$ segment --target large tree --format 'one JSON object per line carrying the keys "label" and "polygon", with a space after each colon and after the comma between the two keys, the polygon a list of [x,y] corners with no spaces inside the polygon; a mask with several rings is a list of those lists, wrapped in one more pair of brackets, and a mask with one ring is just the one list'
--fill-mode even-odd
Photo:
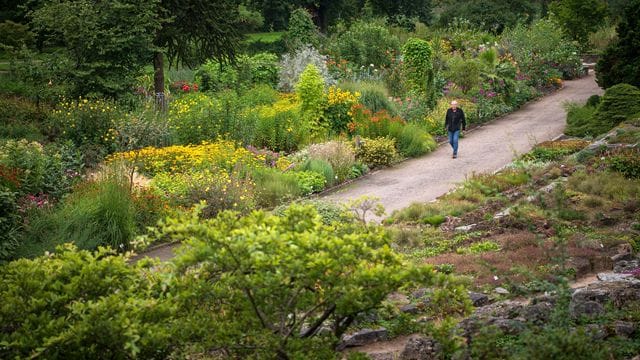
{"label": "large tree", "polygon": [[159,25],[156,13],[159,0],[116,0],[106,1],[84,0],[48,0],[31,12],[32,24],[35,30],[44,35],[54,44],[64,46],[63,54],[71,60],[72,66],[65,70],[67,81],[71,84],[74,95],[83,95],[92,94],[116,97],[124,91],[128,91],[144,65],[151,59],[154,35]]}
{"label": "large tree", "polygon": [[561,25],[565,32],[571,39],[577,41],[583,49],[588,46],[588,37],[590,33],[595,31],[601,26],[607,14],[607,4],[602,0],[556,0],[550,4],[549,9],[554,19]]}
{"label": "large tree", "polygon": [[513,0],[509,1],[495,0],[445,0],[440,2],[441,11],[439,21],[440,25],[447,25],[455,18],[462,18],[468,20],[476,26],[495,33],[501,33],[505,28],[513,26],[521,22],[531,22],[538,14],[540,10],[540,5],[530,0]]}
{"label": "large tree", "polygon": [[616,84],[625,83],[640,87],[640,0],[631,0],[621,15],[621,19],[617,28],[618,36],[618,40],[607,47],[596,66],[597,81],[600,87],[604,88],[608,88]]}
{"label": "large tree", "polygon": [[169,65],[178,65],[195,66],[207,59],[214,58],[222,62],[233,60],[235,52],[238,47],[241,36],[237,28],[238,22],[238,0],[160,0],[160,5],[158,13],[162,22],[161,26],[155,33],[154,44],[157,48],[153,58],[154,70],[154,86],[156,94],[164,94],[164,57],[168,57]]}

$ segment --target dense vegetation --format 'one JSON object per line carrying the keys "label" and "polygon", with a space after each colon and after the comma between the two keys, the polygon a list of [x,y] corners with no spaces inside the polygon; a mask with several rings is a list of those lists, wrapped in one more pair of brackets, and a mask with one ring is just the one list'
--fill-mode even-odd
{"label": "dense vegetation", "polygon": [[[541,145],[521,160],[527,165],[492,176],[476,176],[437,204],[416,204],[392,216],[385,227],[366,223],[365,213],[381,211],[370,197],[339,207],[311,200],[307,205],[287,204],[409,157],[417,157],[432,151],[443,132],[444,114],[453,98],[464,108],[470,127],[486,122],[562,86],[563,81],[583,74],[579,52],[603,47],[602,64],[617,64],[598,74],[600,85],[609,87],[602,98],[592,98],[587,105],[570,104],[567,134],[596,137],[623,122],[632,127],[640,109],[640,94],[633,76],[636,0],[624,12],[609,14],[603,1],[514,1],[507,7],[500,1],[234,1],[32,0],[22,5],[0,0],[0,325],[0,358],[304,358],[336,358],[335,347],[345,332],[369,326],[387,325],[394,335],[419,331],[439,338],[449,356],[459,351],[490,352],[490,348],[465,348],[450,332],[455,319],[471,310],[465,282],[450,273],[467,273],[435,257],[452,252],[462,257],[504,250],[505,245],[483,230],[456,235],[446,229],[451,219],[506,204],[504,193],[566,175],[568,187],[538,198],[536,204],[519,204],[505,222],[488,224],[505,228],[542,230],[541,218],[551,219],[556,250],[580,231],[600,237],[595,225],[612,209],[623,207],[624,224],[640,220],[627,214],[637,196],[637,148],[595,153],[580,151],[567,169],[556,164],[585,146],[585,142]],[[522,273],[503,269],[504,285],[516,294],[558,284],[546,275],[569,276],[563,264],[546,264],[521,285]],[[442,321],[427,326],[390,305],[388,295],[428,287],[431,299],[418,314]],[[164,264],[132,260],[130,252],[161,242],[184,242],[176,259]],[[531,342],[511,341],[521,354],[547,338],[536,333]],[[619,142],[638,143],[637,128],[617,133]],[[607,27],[592,27],[594,17],[606,22]],[[476,286],[482,286],[484,273],[477,272]],[[617,28],[617,41],[607,31]],[[562,205],[570,198],[577,207]],[[506,345],[493,350],[509,352]]]}

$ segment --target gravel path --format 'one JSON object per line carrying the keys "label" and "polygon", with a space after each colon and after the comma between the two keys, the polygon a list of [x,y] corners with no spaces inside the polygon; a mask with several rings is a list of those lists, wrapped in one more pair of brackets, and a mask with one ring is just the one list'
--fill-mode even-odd
{"label": "gravel path", "polygon": [[[537,143],[555,138],[563,133],[566,116],[563,104],[567,102],[585,102],[591,95],[604,93],[595,82],[594,75],[590,75],[577,80],[565,81],[563,89],[526,105],[517,111],[470,131],[460,140],[458,158],[452,159],[452,152],[449,144],[443,144],[434,151],[422,157],[408,160],[392,167],[374,172],[366,176],[323,196],[324,199],[339,203],[366,195],[378,197],[389,215],[394,210],[403,208],[414,202],[429,202],[446,193],[471,174],[493,172],[511,162],[514,157],[527,152]],[[173,256],[174,245],[158,247],[137,257],[156,257],[166,261]]]}
{"label": "gravel path", "polygon": [[388,214],[395,210],[404,208],[414,202],[429,202],[446,193],[471,174],[493,172],[511,162],[516,156],[528,152],[535,144],[552,139],[563,133],[566,116],[563,104],[567,102],[583,102],[594,94],[602,94],[592,74],[577,80],[565,81],[563,89],[524,106],[519,110],[469,132],[459,142],[458,159],[452,159],[452,150],[448,143],[441,145],[434,151],[422,157],[408,160],[390,168],[378,171],[328,194],[323,198],[335,202],[341,202],[367,195],[379,197]]}

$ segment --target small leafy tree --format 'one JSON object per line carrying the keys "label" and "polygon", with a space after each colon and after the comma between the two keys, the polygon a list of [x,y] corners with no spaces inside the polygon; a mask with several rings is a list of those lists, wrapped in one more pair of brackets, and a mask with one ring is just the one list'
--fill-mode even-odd
{"label": "small leafy tree", "polygon": [[596,65],[596,78],[599,86],[606,89],[616,84],[625,83],[640,87],[640,0],[633,0],[628,3],[626,8],[622,13],[622,18],[617,28],[618,36],[618,40],[607,47]]}
{"label": "small leafy tree", "polygon": [[290,52],[296,50],[302,46],[308,44],[318,48],[319,43],[318,30],[313,22],[311,16],[307,10],[300,8],[298,8],[291,13],[289,21],[289,26],[284,36],[285,42]]}
{"label": "small leafy tree", "polygon": [[429,43],[424,40],[415,38],[410,38],[403,47],[404,63],[404,69],[407,80],[409,82],[411,91],[425,98],[430,102],[434,102],[435,91],[434,80],[433,57],[433,51]]}
{"label": "small leafy tree", "polygon": [[189,244],[175,262],[178,270],[193,289],[199,289],[190,300],[203,324],[216,324],[224,333],[213,334],[211,340],[217,348],[241,357],[250,353],[286,359],[298,349],[304,349],[308,356],[314,338],[327,323],[335,336],[339,337],[352,322],[358,313],[377,307],[387,295],[411,278],[429,286],[445,278],[434,273],[431,267],[416,267],[403,262],[400,256],[391,250],[388,237],[381,227],[364,225],[357,222],[344,222],[326,226],[312,206],[292,205],[280,217],[259,211],[242,218],[233,212],[224,212],[215,219],[202,221],[195,218],[169,223],[160,233]]}
{"label": "small leafy tree", "polygon": [[295,88],[297,96],[301,102],[301,109],[303,113],[310,125],[311,130],[317,133],[322,133],[325,129],[327,124],[322,121],[324,109],[326,106],[326,97],[324,93],[324,81],[317,67],[313,64],[309,64],[300,76],[300,79]]}

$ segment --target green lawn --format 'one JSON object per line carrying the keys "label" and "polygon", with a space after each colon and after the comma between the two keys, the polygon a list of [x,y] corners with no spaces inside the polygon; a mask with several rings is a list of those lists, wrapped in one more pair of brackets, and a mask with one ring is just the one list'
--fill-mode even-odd
{"label": "green lawn", "polygon": [[254,42],[259,41],[271,43],[269,42],[275,42],[279,40],[283,37],[284,33],[285,32],[265,32],[263,33],[256,33],[248,34],[247,37],[247,41],[250,42]]}

